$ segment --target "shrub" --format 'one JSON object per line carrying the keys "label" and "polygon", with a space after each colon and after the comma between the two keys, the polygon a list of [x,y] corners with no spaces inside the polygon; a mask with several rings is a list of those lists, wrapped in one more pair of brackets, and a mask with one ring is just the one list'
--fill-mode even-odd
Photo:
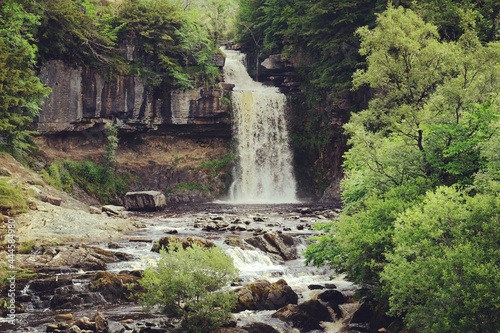
{"label": "shrub", "polygon": [[182,328],[190,332],[212,332],[230,319],[232,309],[236,305],[237,297],[235,293],[229,290],[222,289],[237,277],[238,271],[234,266],[231,258],[224,254],[220,248],[204,248],[196,244],[183,250],[181,243],[171,243],[168,247],[160,250],[160,258],[156,264],[145,269],[143,277],[140,281],[141,286],[145,288],[146,292],[141,299],[144,308],[149,311],[157,306],[162,313],[175,317],[182,317]]}

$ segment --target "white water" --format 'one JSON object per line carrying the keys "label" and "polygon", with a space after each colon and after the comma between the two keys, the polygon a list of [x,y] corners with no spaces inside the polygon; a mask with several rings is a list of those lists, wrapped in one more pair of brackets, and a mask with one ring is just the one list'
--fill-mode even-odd
{"label": "white water", "polygon": [[273,87],[267,87],[258,82],[253,81],[246,70],[244,63],[245,55],[237,51],[229,50],[224,50],[227,57],[224,68],[225,82],[235,84],[231,99],[234,115],[234,133],[237,143],[238,157],[233,174],[234,181],[230,189],[230,201],[234,203],[292,203],[297,202],[296,193],[296,185],[292,167],[292,155],[289,147],[287,126],[285,116],[286,96]]}

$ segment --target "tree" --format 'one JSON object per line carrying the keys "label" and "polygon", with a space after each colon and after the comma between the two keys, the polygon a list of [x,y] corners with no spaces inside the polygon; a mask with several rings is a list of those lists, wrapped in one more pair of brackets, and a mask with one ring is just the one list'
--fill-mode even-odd
{"label": "tree", "polygon": [[391,313],[398,315],[403,315],[409,326],[419,332],[498,332],[500,328],[500,310],[497,305],[500,300],[500,201],[498,196],[481,194],[471,197],[464,192],[451,187],[440,187],[434,192],[429,192],[422,203],[405,211],[397,220],[394,236],[395,250],[388,255],[389,262],[382,273],[382,279],[390,295]]}
{"label": "tree", "polygon": [[[497,262],[489,256],[497,257],[498,237],[498,206],[499,176],[498,149],[500,126],[499,90],[500,46],[499,42],[482,44],[473,30],[468,29],[457,41],[441,41],[436,26],[426,23],[414,11],[390,7],[378,16],[376,28],[362,27],[357,32],[361,41],[360,52],[366,56],[366,68],[357,70],[353,78],[354,87],[368,85],[375,91],[367,109],[353,115],[345,127],[351,147],[345,155],[346,176],[342,183],[342,196],[346,206],[339,219],[322,228],[326,231],[306,252],[307,260],[317,265],[328,264],[359,282],[372,284],[379,301],[390,301],[391,313],[404,316],[407,323],[418,331],[453,332],[483,331],[496,333],[498,318],[495,303],[500,296],[498,288],[488,282],[480,284],[478,294],[468,285],[483,278],[495,280]],[[491,268],[494,273],[490,276],[485,272]],[[469,191],[456,191],[465,186]]]}
{"label": "tree", "polygon": [[19,159],[24,157],[24,152],[28,147],[29,136],[33,133],[33,129],[30,127],[34,117],[37,116],[44,97],[48,96],[51,90],[43,85],[34,74],[34,66],[37,48],[33,43],[33,37],[38,24],[38,16],[25,11],[22,5],[13,1],[7,1],[2,8],[1,16],[2,26],[0,30],[0,136],[2,140],[1,147]]}
{"label": "tree", "polygon": [[182,317],[182,327],[192,332],[212,332],[231,317],[231,310],[236,304],[237,297],[233,291],[223,289],[237,277],[238,273],[231,259],[217,247],[206,249],[197,244],[183,249],[181,243],[170,243],[168,249],[160,249],[160,258],[156,265],[151,266],[146,269],[140,283],[146,290],[146,294],[141,298],[145,309],[150,310],[157,305],[162,313],[175,317]]}

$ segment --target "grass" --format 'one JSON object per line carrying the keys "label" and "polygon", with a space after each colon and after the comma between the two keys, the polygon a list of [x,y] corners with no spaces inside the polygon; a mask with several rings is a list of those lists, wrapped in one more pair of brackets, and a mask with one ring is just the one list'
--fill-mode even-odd
{"label": "grass", "polygon": [[102,164],[98,164],[92,161],[86,161],[82,163],[69,160],[63,161],[56,161],[50,165],[48,169],[41,172],[43,178],[51,185],[61,190],[72,193],[74,184],[78,184],[85,192],[99,200],[101,202],[106,204],[111,202],[118,196],[124,195],[128,189],[128,185],[134,181],[129,173],[116,174],[114,168],[108,165]]}
{"label": "grass", "polygon": [[165,189],[164,192],[165,196],[169,197],[167,196],[174,194],[179,194],[184,192],[187,190],[199,190],[204,193],[208,193],[210,189],[210,185],[208,184],[204,186],[199,183],[195,182],[180,182],[173,187]]}
{"label": "grass", "polygon": [[14,185],[8,182],[8,179],[0,179],[0,211],[9,215],[14,215],[28,211],[28,205],[24,193],[19,185]]}

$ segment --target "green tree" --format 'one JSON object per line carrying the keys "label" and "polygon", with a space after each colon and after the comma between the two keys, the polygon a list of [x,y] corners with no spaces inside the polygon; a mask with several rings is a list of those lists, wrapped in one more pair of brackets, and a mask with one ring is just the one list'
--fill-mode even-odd
{"label": "green tree", "polygon": [[36,31],[38,23],[38,17],[32,13],[26,12],[22,5],[13,1],[8,1],[2,6],[0,36],[0,135],[2,139],[1,146],[15,157],[22,160],[29,145],[29,138],[33,131],[31,125],[34,117],[37,116],[44,97],[48,96],[51,90],[43,85],[34,74],[34,66],[37,48],[34,44],[33,36]]}
{"label": "green tree", "polygon": [[[468,30],[456,41],[440,41],[437,26],[426,23],[411,10],[390,7],[378,16],[376,28],[363,27],[358,30],[361,42],[360,52],[366,56],[366,68],[358,70],[352,79],[354,87],[368,85],[376,91],[367,109],[353,115],[345,127],[351,147],[345,156],[346,177],[342,184],[345,207],[339,219],[323,227],[325,233],[305,252],[308,261],[318,265],[327,264],[360,282],[371,283],[380,302],[389,299],[393,314],[404,315],[408,324],[419,331],[452,332],[469,332],[475,319],[480,331],[495,332],[498,316],[491,304],[500,296],[497,289],[488,283],[480,286],[483,294],[457,295],[458,290],[473,294],[468,284],[475,280],[471,276],[486,277],[484,267],[474,271],[466,261],[476,262],[489,268],[497,264],[486,261],[484,253],[467,254],[455,247],[462,245],[469,253],[483,245],[488,253],[496,252],[492,239],[498,239],[498,232],[493,226],[498,223],[498,182],[499,176],[498,143],[500,110],[498,104],[500,43],[481,43],[473,30]],[[451,199],[453,207],[443,204],[455,189],[432,191],[443,186],[468,186],[470,192],[459,192],[460,200]],[[429,224],[433,225],[431,235],[437,234],[435,238],[420,235]],[[417,219],[403,227],[402,222],[419,215]],[[451,266],[448,276],[439,276],[439,272],[446,271]],[[480,200],[487,200],[489,207],[481,207]],[[458,274],[468,270],[475,273],[470,276]],[[440,244],[438,235],[448,239]],[[485,307],[478,305],[484,296]],[[491,231],[487,236],[483,226]],[[418,237],[428,238],[421,243]],[[433,240],[439,245],[431,246]]]}
{"label": "green tree", "polygon": [[232,309],[236,304],[237,297],[233,291],[223,289],[237,277],[238,273],[231,259],[217,247],[206,249],[195,243],[190,247],[183,249],[181,243],[170,243],[168,249],[160,249],[160,258],[156,265],[151,266],[146,269],[140,283],[146,290],[146,294],[142,298],[142,302],[146,310],[150,310],[154,307],[158,307],[162,313],[175,317],[182,317],[182,327],[190,332],[212,332],[230,319]]}
{"label": "green tree", "polygon": [[44,9],[38,34],[38,43],[42,60],[61,59],[87,65],[91,64],[99,68],[105,64],[118,66],[122,62],[115,49],[119,31],[123,25],[116,22],[117,18],[111,11],[109,7],[96,0],[37,0]]}
{"label": "green tree", "polygon": [[390,295],[391,313],[403,316],[410,327],[420,332],[498,332],[500,328],[500,311],[497,305],[500,300],[500,203],[498,195],[478,195],[471,197],[463,192],[450,187],[440,187],[434,192],[429,192],[422,203],[407,210],[396,220],[394,238],[395,250],[388,254],[388,262],[381,277]]}

